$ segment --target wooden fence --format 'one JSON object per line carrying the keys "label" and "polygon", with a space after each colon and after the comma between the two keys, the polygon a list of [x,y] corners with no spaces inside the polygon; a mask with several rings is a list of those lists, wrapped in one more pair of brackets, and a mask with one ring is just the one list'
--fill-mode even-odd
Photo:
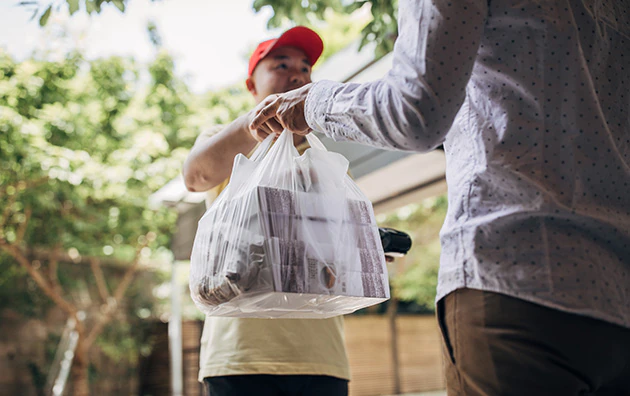
{"label": "wooden fence", "polygon": [[[389,395],[395,393],[395,381],[393,355],[391,348],[391,335],[387,316],[350,316],[345,319],[346,341],[352,375],[350,386],[350,396]],[[418,392],[445,388],[445,383],[442,365],[440,336],[437,324],[433,316],[397,316],[396,323],[398,338],[398,362],[401,393]]]}
{"label": "wooden fence", "polygon": [[[345,320],[345,335],[352,375],[350,386],[350,396],[390,395],[395,393],[395,375],[389,322],[387,316],[365,315],[367,316],[347,316]],[[406,393],[443,389],[445,384],[442,366],[440,337],[437,324],[433,316],[397,316],[396,327],[398,338],[398,364],[400,391]],[[199,344],[202,322],[183,322],[184,372],[184,395],[189,396],[198,396],[202,389],[197,381],[199,351]],[[168,381],[169,376],[168,367],[160,365],[162,370],[151,372],[151,376],[162,381]],[[153,389],[153,396],[161,394]],[[157,388],[167,390],[165,385]]]}

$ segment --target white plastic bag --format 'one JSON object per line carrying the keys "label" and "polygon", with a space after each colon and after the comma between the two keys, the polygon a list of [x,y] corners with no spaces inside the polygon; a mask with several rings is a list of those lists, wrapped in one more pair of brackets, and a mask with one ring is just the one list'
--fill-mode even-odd
{"label": "white plastic bag", "polygon": [[306,136],[311,146],[300,156],[292,142],[292,135],[285,131],[272,146],[273,136],[268,137],[249,159],[239,153],[235,159],[229,184],[210,207],[199,222],[191,257],[190,288],[192,298],[200,310],[209,315],[268,318],[324,318],[344,314],[385,301],[390,297],[387,271],[382,247],[371,204],[347,174],[348,162],[341,154],[329,152],[313,134]]}

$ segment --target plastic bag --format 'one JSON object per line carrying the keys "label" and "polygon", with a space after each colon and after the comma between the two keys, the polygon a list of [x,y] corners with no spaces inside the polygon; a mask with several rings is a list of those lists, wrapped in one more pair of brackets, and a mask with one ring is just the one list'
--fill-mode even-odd
{"label": "plastic bag", "polygon": [[285,130],[273,145],[273,135],[264,141],[249,159],[241,154],[236,156],[229,184],[208,209],[199,222],[192,253],[189,285],[192,298],[199,309],[208,315],[221,316],[272,318],[324,318],[344,314],[385,301],[390,296],[386,263],[371,204],[347,174],[348,162],[341,154],[329,152],[313,134],[306,136],[311,146],[301,156],[294,147],[292,135]]}

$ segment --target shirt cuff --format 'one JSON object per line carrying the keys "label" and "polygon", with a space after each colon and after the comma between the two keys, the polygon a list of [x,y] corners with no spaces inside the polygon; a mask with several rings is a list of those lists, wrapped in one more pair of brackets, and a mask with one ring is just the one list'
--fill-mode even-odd
{"label": "shirt cuff", "polygon": [[341,83],[325,80],[323,80],[312,84],[305,102],[305,118],[307,123],[314,131],[323,133],[329,137],[335,139],[335,132],[330,128],[326,129],[326,124],[333,95],[335,90]]}

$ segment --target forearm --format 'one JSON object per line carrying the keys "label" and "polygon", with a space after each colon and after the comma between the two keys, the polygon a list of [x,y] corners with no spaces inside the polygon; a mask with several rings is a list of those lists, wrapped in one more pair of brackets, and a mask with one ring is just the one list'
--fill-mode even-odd
{"label": "forearm", "polygon": [[206,191],[216,186],[230,176],[235,156],[240,153],[247,154],[253,150],[257,143],[248,129],[249,121],[251,117],[249,113],[238,118],[215,135],[202,142],[195,144],[183,166],[183,175],[186,186],[189,191]]}
{"label": "forearm", "polygon": [[484,26],[487,9],[486,0],[462,0],[454,2],[447,0],[421,1],[400,0],[399,29],[401,34],[395,45],[393,67],[382,80],[361,84],[341,84],[328,81],[322,81],[312,86],[306,100],[306,121],[311,128],[324,133],[335,140],[348,140],[379,147],[402,150],[427,151],[439,146],[444,140],[465,97],[466,87],[471,75]]}
{"label": "forearm", "polygon": [[[432,109],[437,107],[434,97],[429,92],[419,97],[405,97],[395,85],[385,79],[361,84],[351,83],[342,84],[323,80],[312,87],[306,102],[306,121],[313,130],[322,132],[336,141],[351,141],[380,148],[408,151],[428,152],[442,143],[455,114],[454,110],[438,123],[434,123],[430,116],[423,114],[422,107]],[[418,105],[423,102],[423,106]]]}

